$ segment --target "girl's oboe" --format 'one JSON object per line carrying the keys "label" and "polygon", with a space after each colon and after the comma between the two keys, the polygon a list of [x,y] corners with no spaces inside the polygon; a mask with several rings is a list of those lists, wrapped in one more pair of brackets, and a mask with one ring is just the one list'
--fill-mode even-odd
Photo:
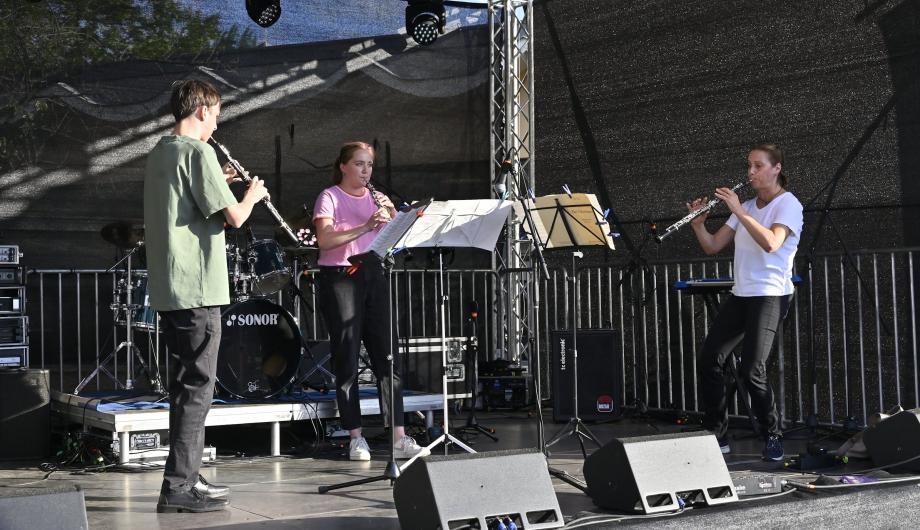
{"label": "girl's oboe", "polygon": [[[299,246],[301,242],[275,208],[267,196],[260,201],[278,225],[293,242]],[[249,183],[252,181],[248,171],[236,160],[230,154],[227,148],[219,142],[212,136],[208,140],[224,154],[228,161],[240,176],[244,182]]]}
{"label": "girl's oboe", "polygon": [[[656,241],[659,243],[667,237],[700,215],[707,212],[722,201],[720,198],[714,198],[701,208],[693,211],[666,228],[664,232],[655,236]],[[730,189],[734,192],[736,192],[750,183],[747,178]]]}

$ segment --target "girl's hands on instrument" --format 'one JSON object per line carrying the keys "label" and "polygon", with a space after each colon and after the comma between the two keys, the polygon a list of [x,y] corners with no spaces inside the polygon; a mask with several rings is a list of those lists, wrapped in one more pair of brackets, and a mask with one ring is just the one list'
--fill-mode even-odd
{"label": "girl's hands on instrument", "polygon": [[391,220],[389,213],[385,207],[381,207],[376,210],[364,225],[368,231],[372,231]]}
{"label": "girl's hands on instrument", "polygon": [[377,205],[388,209],[395,209],[395,207],[391,200],[384,194],[375,190],[374,195],[375,201]]}
{"label": "girl's hands on instrument", "polygon": [[[708,202],[708,197],[704,197],[695,199],[692,203],[686,203],[687,208],[689,212],[693,212],[705,206]],[[703,224],[708,217],[708,213],[703,213],[690,221],[692,226],[698,226]]]}
{"label": "girl's hands on instrument", "polygon": [[722,200],[724,202],[731,212],[737,215],[741,215],[743,212],[740,200],[737,194],[728,187],[720,187],[715,190],[715,196]]}

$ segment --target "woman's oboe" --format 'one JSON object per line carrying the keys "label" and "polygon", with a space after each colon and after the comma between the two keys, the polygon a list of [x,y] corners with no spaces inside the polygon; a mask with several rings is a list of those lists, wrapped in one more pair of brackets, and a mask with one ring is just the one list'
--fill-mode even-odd
{"label": "woman's oboe", "polygon": [[[659,243],[667,237],[700,215],[707,212],[723,200],[715,197],[702,207],[693,211],[666,228],[664,232],[655,236],[656,241]],[[747,179],[731,187],[731,191],[736,192],[750,183]]]}
{"label": "woman's oboe", "polygon": [[[275,208],[267,196],[260,201],[278,225],[293,242],[299,246],[301,242]],[[252,180],[247,170],[236,160],[231,156],[227,148],[219,142],[212,136],[208,140],[224,154],[228,161],[240,176],[245,183],[249,184]]]}

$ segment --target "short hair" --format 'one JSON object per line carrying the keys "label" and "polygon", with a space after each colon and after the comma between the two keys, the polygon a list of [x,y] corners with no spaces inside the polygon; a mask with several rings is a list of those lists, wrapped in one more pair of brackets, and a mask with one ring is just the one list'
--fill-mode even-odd
{"label": "short hair", "polygon": [[340,184],[343,178],[343,174],[339,164],[344,164],[349,162],[357,151],[362,150],[368,151],[374,159],[376,155],[374,149],[370,144],[364,142],[357,141],[345,143],[341,148],[339,155],[333,164],[332,184],[336,185]]}
{"label": "short hair", "polygon": [[177,123],[181,121],[194,113],[198,107],[203,106],[209,107],[221,103],[220,95],[215,87],[206,81],[196,80],[181,80],[173,83],[170,104],[172,113]]}

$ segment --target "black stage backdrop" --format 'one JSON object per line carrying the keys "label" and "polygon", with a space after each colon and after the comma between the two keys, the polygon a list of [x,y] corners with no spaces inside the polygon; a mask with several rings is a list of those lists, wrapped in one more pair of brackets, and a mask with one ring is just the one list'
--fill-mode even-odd
{"label": "black stage backdrop", "polygon": [[[489,130],[488,105],[488,33],[482,27],[451,32],[429,48],[414,46],[406,35],[253,49],[221,54],[206,62],[129,62],[87,69],[80,77],[53,84],[42,94],[56,102],[60,129],[48,138],[35,164],[1,176],[0,242],[21,245],[29,268],[100,268],[112,264],[117,251],[99,236],[101,227],[119,219],[139,226],[143,221],[142,200],[145,155],[160,136],[173,128],[168,106],[170,82],[191,77],[212,81],[225,100],[215,136],[250,173],[265,179],[275,205],[285,218],[312,209],[317,194],[330,184],[331,166],[343,141],[362,140],[379,145],[376,177],[382,192],[387,186],[410,199],[432,197],[443,200],[489,196],[488,174]],[[273,228],[268,214],[258,208],[254,220],[256,237],[271,237]]]}
{"label": "black stage backdrop", "polygon": [[[636,248],[648,241],[650,222],[662,228],[685,214],[684,202],[745,178],[747,148],[759,142],[774,142],[785,148],[792,190],[808,208],[800,252],[806,251],[817,236],[817,250],[839,249],[840,242],[829,224],[816,233],[826,203],[845,242],[852,248],[877,248],[917,244],[918,167],[918,113],[920,80],[920,4],[917,0],[864,2],[860,0],[811,3],[779,0],[707,2],[552,0],[536,4],[536,165],[540,193],[558,193],[563,182],[574,190],[597,193],[602,205],[612,207]],[[702,255],[688,227],[659,246],[649,243],[642,252],[645,259]],[[724,222],[726,209],[713,211]],[[838,186],[824,188],[838,176]]]}

